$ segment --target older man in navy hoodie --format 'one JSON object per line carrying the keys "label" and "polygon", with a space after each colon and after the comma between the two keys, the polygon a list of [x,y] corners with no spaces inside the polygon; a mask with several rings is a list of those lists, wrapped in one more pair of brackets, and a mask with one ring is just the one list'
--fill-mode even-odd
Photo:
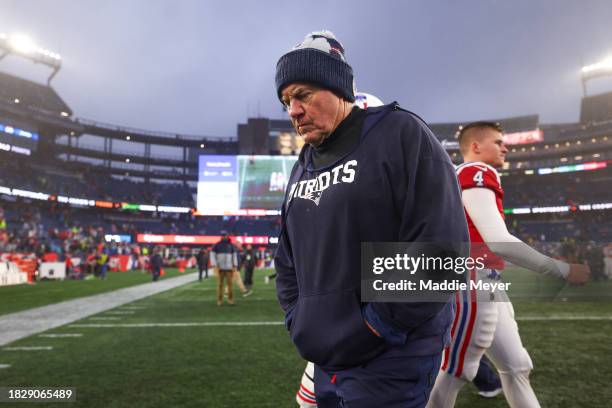
{"label": "older man in navy hoodie", "polygon": [[302,42],[280,58],[276,68],[277,95],[287,110],[293,125],[306,143],[292,172],[282,209],[282,229],[275,260],[277,272],[277,293],[291,337],[302,357],[315,363],[315,394],[318,407],[424,407],[439,369],[443,347],[448,342],[453,310],[452,302],[386,302],[366,303],[361,300],[360,252],[362,242],[468,242],[467,226],[454,169],[448,156],[427,126],[419,117],[400,108],[397,103],[364,110],[354,107],[353,68],[346,62],[344,48],[331,32],[323,31],[309,34]]}

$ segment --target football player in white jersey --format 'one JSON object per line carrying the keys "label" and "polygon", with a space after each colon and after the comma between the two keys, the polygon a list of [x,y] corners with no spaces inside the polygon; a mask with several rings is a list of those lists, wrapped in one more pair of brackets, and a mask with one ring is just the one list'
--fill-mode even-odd
{"label": "football player in white jersey", "polygon": [[[586,265],[568,264],[551,258],[538,252],[509,233],[505,225],[502,201],[504,194],[496,168],[502,167],[507,151],[500,126],[490,122],[474,122],[461,129],[459,137],[460,149],[465,162],[457,168],[472,246],[487,252],[485,269],[470,272],[470,280],[499,281],[506,260],[518,266],[534,271],[564,279],[571,284],[583,284],[589,279],[590,271]],[[497,299],[483,300],[472,291],[456,293],[456,315],[452,327],[452,343],[445,351],[441,368],[429,400],[428,408],[449,408],[454,406],[458,393],[465,383],[474,380],[481,357],[486,354],[494,363],[500,374],[504,393],[511,408],[531,408],[540,406],[529,380],[529,373],[533,367],[531,359],[521,342],[512,306],[504,292],[496,293]]]}

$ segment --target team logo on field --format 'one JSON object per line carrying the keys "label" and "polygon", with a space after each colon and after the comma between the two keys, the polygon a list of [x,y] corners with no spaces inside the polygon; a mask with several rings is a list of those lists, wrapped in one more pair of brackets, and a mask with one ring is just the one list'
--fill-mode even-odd
{"label": "team logo on field", "polygon": [[332,169],[332,170],[320,173],[317,177],[311,179],[298,181],[291,185],[290,192],[288,197],[287,206],[293,198],[300,198],[312,201],[318,206],[325,190],[327,190],[330,186],[342,183],[352,183],[355,178],[357,164],[357,160],[351,160]]}

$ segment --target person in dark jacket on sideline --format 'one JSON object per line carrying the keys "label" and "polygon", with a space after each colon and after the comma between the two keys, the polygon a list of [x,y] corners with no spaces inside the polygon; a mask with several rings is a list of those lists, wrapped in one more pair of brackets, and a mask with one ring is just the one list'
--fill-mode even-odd
{"label": "person in dark jacket on sideline", "polygon": [[153,252],[153,254],[150,261],[151,266],[152,278],[153,281],[158,281],[159,278],[161,274],[161,270],[163,266],[163,262],[160,253],[161,252],[160,248],[155,248]]}
{"label": "person in dark jacket on sideline", "polygon": [[252,246],[253,245],[248,244],[243,254],[242,259],[242,265],[244,269],[244,283],[247,289],[251,291],[253,284],[253,274],[257,260],[256,253]]}
{"label": "person in dark jacket on sideline", "polygon": [[205,275],[206,280],[208,277],[208,273],[209,255],[208,251],[204,248],[201,248],[196,257],[197,265],[198,265],[199,281],[202,281],[202,277],[204,273]]}
{"label": "person in dark jacket on sideline", "polygon": [[424,407],[439,369],[443,349],[449,340],[454,308],[449,296],[438,302],[362,302],[360,266],[362,242],[469,242],[466,221],[454,169],[450,159],[427,125],[416,115],[400,108],[397,103],[364,110],[354,106],[353,70],[346,60],[344,48],[331,32],[322,31],[308,34],[303,42],[281,57],[276,66],[276,91],[298,134],[303,137],[305,144],[291,173],[282,209],[282,228],[274,261],[277,273],[277,293],[290,335],[302,357],[313,363],[317,407]]}

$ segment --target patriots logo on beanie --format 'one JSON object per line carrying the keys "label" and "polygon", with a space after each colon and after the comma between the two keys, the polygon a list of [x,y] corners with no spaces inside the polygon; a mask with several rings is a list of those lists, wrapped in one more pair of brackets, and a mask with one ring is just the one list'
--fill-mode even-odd
{"label": "patriots logo on beanie", "polygon": [[279,59],[276,69],[276,81],[277,94],[280,100],[282,91],[287,85],[297,82],[313,83],[331,91],[350,102],[355,100],[352,68],[347,62],[344,48],[332,32],[323,30],[307,34],[303,41]]}
{"label": "patriots logo on beanie", "polygon": [[333,33],[329,31],[321,31],[308,34],[302,42],[294,47],[293,50],[309,48],[317,49],[327,53],[340,59],[346,63],[346,59],[344,55],[344,49],[340,42],[335,37]]}

